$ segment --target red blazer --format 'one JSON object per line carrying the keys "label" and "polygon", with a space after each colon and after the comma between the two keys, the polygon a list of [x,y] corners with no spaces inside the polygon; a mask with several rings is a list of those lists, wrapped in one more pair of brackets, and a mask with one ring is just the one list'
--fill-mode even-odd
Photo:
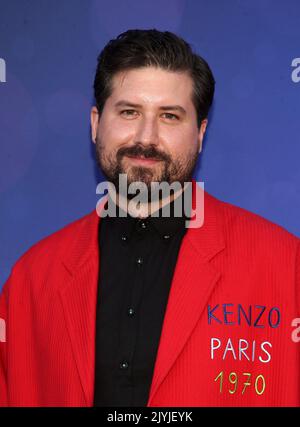
{"label": "red blazer", "polygon": [[[300,406],[300,329],[294,319],[300,317],[300,262],[299,239],[261,217],[220,201],[205,192],[205,208],[204,225],[199,228],[190,228],[183,239],[174,274],[162,330],[149,399],[148,406]],[[6,321],[6,340],[0,343],[0,404],[15,406],[92,406],[94,389],[96,300],[99,266],[99,256],[97,236],[99,217],[94,211],[36,244],[19,259],[3,289],[0,301],[0,318]],[[5,339],[2,320],[2,341]]]}

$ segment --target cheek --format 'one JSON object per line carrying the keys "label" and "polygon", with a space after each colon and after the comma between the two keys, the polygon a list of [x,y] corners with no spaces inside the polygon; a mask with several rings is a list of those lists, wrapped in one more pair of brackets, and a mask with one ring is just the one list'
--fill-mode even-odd
{"label": "cheek", "polygon": [[164,129],[164,134],[162,135],[165,147],[168,152],[174,157],[186,157],[193,153],[197,152],[197,133],[189,129],[181,128],[175,128]]}
{"label": "cheek", "polygon": [[101,140],[103,145],[108,146],[114,148],[118,146],[129,142],[134,134],[133,125],[130,125],[130,123],[118,120],[111,120],[107,119],[100,122],[98,129],[98,135]]}

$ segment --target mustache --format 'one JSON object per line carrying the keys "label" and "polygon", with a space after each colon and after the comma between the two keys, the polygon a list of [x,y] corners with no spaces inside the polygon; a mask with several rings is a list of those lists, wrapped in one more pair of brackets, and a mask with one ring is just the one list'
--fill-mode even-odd
{"label": "mustache", "polygon": [[135,157],[142,156],[145,158],[149,158],[169,162],[171,161],[170,156],[157,150],[154,146],[152,146],[145,148],[140,145],[133,145],[135,146],[127,147],[123,147],[118,150],[117,154],[117,158],[119,159],[124,156],[126,155]]}

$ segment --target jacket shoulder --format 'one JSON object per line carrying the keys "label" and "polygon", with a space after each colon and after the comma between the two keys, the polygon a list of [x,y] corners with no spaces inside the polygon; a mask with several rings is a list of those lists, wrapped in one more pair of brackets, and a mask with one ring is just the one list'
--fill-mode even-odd
{"label": "jacket shoulder", "polygon": [[217,217],[219,214],[223,229],[228,238],[238,234],[244,239],[248,239],[253,242],[259,242],[264,246],[278,242],[280,244],[294,247],[300,245],[300,239],[283,227],[267,219],[260,215],[238,206],[221,200],[207,193],[207,199],[210,204],[214,206]]}
{"label": "jacket shoulder", "polygon": [[45,237],[34,244],[17,260],[12,270],[24,270],[28,271],[33,268],[35,269],[46,270],[55,261],[65,255],[68,250],[74,246],[79,237],[84,231],[89,229],[95,221],[97,215],[95,211],[93,211],[69,223],[53,233]]}

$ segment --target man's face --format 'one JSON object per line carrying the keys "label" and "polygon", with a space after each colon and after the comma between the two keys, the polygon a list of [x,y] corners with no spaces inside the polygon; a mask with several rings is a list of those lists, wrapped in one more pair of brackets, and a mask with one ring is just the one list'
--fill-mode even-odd
{"label": "man's face", "polygon": [[118,188],[119,173],[126,173],[128,185],[133,182],[140,181],[145,183],[150,190],[151,181],[165,181],[170,184],[175,181],[182,183],[190,181],[201,147],[208,120],[203,120],[200,129],[197,126],[196,110],[192,101],[193,81],[187,73],[171,72],[153,66],[119,72],[113,78],[112,94],[107,99],[100,117],[96,107],[92,108],[91,115],[92,137],[96,147],[97,160],[106,178]]}

